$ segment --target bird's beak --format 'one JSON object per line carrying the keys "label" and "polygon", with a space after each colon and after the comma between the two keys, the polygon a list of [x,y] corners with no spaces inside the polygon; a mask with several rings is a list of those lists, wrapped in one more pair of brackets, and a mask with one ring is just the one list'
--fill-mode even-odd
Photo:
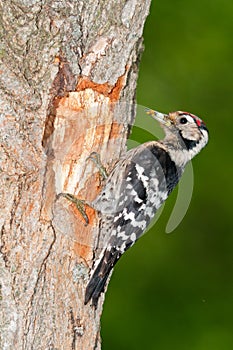
{"label": "bird's beak", "polygon": [[162,124],[166,126],[170,126],[172,122],[172,120],[171,120],[169,115],[165,114],[152,110],[147,110],[147,114],[150,115],[156,120]]}

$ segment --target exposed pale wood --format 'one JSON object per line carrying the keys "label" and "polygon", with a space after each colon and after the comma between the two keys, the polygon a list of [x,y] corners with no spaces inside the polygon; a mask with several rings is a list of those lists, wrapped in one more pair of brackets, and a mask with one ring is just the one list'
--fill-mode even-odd
{"label": "exposed pale wood", "polygon": [[129,0],[125,1],[84,1],[26,0],[20,1],[0,0],[0,35],[1,39],[0,54],[0,139],[1,143],[0,164],[0,204],[1,208],[0,237],[0,349],[60,349],[100,349],[100,319],[104,295],[95,310],[90,304],[84,306],[84,292],[96,250],[103,243],[98,224],[99,216],[91,209],[87,209],[90,223],[87,227],[74,205],[57,195],[61,192],[69,192],[89,201],[95,198],[101,187],[101,179],[92,162],[86,160],[91,151],[99,152],[108,170],[125,150],[128,128],[134,117],[134,100],[143,26],[149,10],[150,1]]}

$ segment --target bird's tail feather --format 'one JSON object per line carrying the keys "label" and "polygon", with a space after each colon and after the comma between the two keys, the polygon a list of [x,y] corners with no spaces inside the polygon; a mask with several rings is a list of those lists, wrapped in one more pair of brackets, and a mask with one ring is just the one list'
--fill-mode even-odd
{"label": "bird's tail feather", "polygon": [[105,285],[109,275],[112,269],[120,257],[121,255],[119,251],[115,248],[111,248],[111,250],[106,249],[104,252],[103,256],[94,271],[88,284],[86,288],[85,297],[85,304],[86,304],[92,299],[93,304],[96,308],[100,295],[104,290]]}

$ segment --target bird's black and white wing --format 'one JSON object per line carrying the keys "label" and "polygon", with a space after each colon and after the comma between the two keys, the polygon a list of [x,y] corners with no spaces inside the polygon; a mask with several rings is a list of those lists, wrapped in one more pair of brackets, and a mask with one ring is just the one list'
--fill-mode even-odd
{"label": "bird's black and white wing", "polygon": [[93,204],[95,208],[101,212],[102,216],[108,218],[108,224],[107,229],[112,231],[105,234],[108,239],[97,266],[87,287],[86,296],[86,303],[92,298],[94,305],[97,301],[99,296],[103,289],[109,274],[112,268],[124,252],[134,244],[143,233],[157,210],[166,199],[179,180],[179,171],[164,148],[159,143],[151,142],[142,145],[135,149],[129,151],[124,159],[119,161],[110,175],[103,190]]}

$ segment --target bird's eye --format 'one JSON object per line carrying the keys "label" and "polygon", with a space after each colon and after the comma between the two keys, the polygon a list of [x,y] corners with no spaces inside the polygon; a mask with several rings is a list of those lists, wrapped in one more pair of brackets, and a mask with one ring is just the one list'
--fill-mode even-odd
{"label": "bird's eye", "polygon": [[180,120],[181,125],[182,124],[186,124],[188,120],[184,117],[183,116]]}

